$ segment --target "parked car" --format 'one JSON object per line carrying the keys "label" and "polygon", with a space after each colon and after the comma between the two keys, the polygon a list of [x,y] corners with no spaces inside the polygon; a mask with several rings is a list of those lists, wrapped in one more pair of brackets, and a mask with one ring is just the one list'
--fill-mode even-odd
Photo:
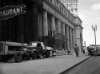
{"label": "parked car", "polygon": [[[37,41],[33,41],[29,43],[29,46],[31,46],[35,48],[36,50],[36,54],[38,58],[47,58],[53,56],[53,48],[45,45],[43,42]],[[42,47],[40,49],[38,46],[38,45]]]}
{"label": "parked car", "polygon": [[92,46],[88,46],[87,48],[89,56],[90,55],[94,55],[96,52],[95,48]]}
{"label": "parked car", "polygon": [[95,50],[95,46],[92,45],[87,47],[88,53],[90,55],[96,55],[94,56],[99,55],[100,55],[100,46],[96,46],[96,48]]}
{"label": "parked car", "polygon": [[50,52],[50,54],[49,56],[53,57],[51,56],[56,56],[56,51],[53,47],[47,46],[46,45],[46,49]]}

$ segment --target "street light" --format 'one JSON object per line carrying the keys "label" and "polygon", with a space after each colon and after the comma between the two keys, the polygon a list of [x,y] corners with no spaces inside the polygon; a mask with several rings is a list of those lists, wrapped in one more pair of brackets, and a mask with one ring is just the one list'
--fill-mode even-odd
{"label": "street light", "polygon": [[92,25],[92,29],[94,32],[95,44],[95,51],[96,49],[96,37],[97,25],[95,24],[96,25]]}

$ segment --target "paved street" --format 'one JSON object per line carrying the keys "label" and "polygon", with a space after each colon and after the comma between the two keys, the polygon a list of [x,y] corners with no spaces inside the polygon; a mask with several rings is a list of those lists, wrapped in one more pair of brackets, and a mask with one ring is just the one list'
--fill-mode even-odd
{"label": "paved street", "polygon": [[79,65],[78,66],[73,68],[73,69],[68,70],[70,71],[65,71],[65,72],[61,74],[100,74],[100,56],[95,56],[91,58],[90,58],[83,63]]}
{"label": "paved street", "polygon": [[88,56],[84,56],[76,57],[72,55],[65,55],[63,56],[58,56],[51,58],[45,59],[35,60],[27,61],[20,63],[1,63],[0,66],[0,72],[3,72],[1,73],[0,74],[57,74],[61,73],[61,72],[66,70],[67,69],[68,69],[74,65],[87,58],[88,58]]}

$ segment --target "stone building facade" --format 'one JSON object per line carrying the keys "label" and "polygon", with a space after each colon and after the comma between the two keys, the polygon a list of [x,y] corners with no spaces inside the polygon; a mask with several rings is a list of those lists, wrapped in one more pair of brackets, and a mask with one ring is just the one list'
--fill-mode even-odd
{"label": "stone building facade", "polygon": [[[74,25],[75,25],[74,21],[75,17],[74,18],[73,14],[70,13],[68,9],[66,9],[64,5],[58,0],[44,0],[43,3],[43,18],[44,16],[43,23],[43,28],[45,28],[44,30],[44,34],[45,36],[49,36],[50,33],[53,37],[54,36],[57,35],[57,36],[58,38],[58,39],[62,37],[58,37],[62,35],[64,38],[63,37],[64,41],[61,43],[63,44],[59,44],[62,42],[58,40],[57,40],[58,42],[57,47],[61,48],[65,48],[63,49],[71,51],[73,50],[74,43],[74,39],[73,35],[74,31]],[[58,35],[56,34],[60,34]]]}
{"label": "stone building facade", "polygon": [[82,23],[81,19],[77,16],[75,18],[75,26],[74,30],[75,28],[74,35],[74,43],[78,45],[79,49],[79,53],[81,54],[83,50],[82,46],[83,44],[83,34],[82,36],[83,32],[82,34],[83,30]]}
{"label": "stone building facade", "polygon": [[65,49],[65,50],[73,52],[74,46],[76,44],[78,45],[80,50],[79,52],[83,51],[82,50],[82,41],[83,43],[82,36],[82,32],[83,26],[82,28],[82,23],[81,19],[77,16],[76,17],[73,13],[72,15],[68,9],[66,9],[66,7],[58,0],[44,0],[43,3],[43,16],[44,14],[43,18],[44,16],[43,24],[43,28],[46,28],[42,30],[44,30],[44,36],[50,36],[50,34],[55,37],[56,34],[59,34],[63,36],[64,37],[58,37],[60,36],[58,35],[57,35],[59,40],[59,38],[61,39],[62,38],[64,39],[62,43],[63,44],[58,44],[62,42],[58,40],[57,39],[58,46],[57,44],[58,49],[61,48]]}
{"label": "stone building facade", "polygon": [[[6,0],[1,0],[0,3],[0,12],[4,12],[2,13],[6,12],[10,14],[9,15],[7,14],[6,16],[6,13],[3,17],[2,14],[0,15],[0,41],[6,41],[21,42],[29,42],[35,40],[39,39],[38,38],[38,25],[39,27],[38,22],[38,15],[41,15],[42,17],[42,10],[41,6],[42,6],[41,0],[36,0],[38,1],[32,0],[8,0],[10,1]],[[25,5],[26,6],[25,11],[27,11],[23,14],[18,15],[14,14],[16,15],[12,17],[11,14],[14,15],[11,11],[13,11],[15,14],[16,12],[17,11],[13,10],[21,5]],[[1,16],[4,18],[2,20]],[[8,18],[10,19],[7,19]]]}
{"label": "stone building facade", "polygon": [[[10,18],[6,20],[0,20],[0,41],[7,41],[22,42],[39,41],[43,41],[48,44],[51,42],[47,40],[49,39],[50,37],[52,42],[54,38],[54,47],[59,50],[64,49],[68,51],[73,51],[74,45],[76,41],[77,44],[79,40],[78,39],[76,34],[76,30],[78,31],[82,31],[78,29],[82,28],[80,24],[81,24],[80,19],[78,20],[80,23],[77,23],[75,19],[77,18],[72,14],[70,12],[59,0],[27,0],[15,0],[17,1],[10,0],[9,2],[2,0],[1,6],[2,7],[6,5],[15,5],[13,4],[17,5],[22,4],[26,5],[26,13],[21,15],[18,15],[12,18]],[[79,26],[79,28],[75,27],[78,26]],[[83,33],[81,32],[80,32],[81,34]]]}

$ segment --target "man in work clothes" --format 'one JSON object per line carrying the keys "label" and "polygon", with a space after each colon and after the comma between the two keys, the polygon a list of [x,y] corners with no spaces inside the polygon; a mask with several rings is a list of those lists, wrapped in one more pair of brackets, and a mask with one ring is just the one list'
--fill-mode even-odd
{"label": "man in work clothes", "polygon": [[75,52],[75,53],[78,58],[79,55],[79,48],[76,43],[74,48]]}

